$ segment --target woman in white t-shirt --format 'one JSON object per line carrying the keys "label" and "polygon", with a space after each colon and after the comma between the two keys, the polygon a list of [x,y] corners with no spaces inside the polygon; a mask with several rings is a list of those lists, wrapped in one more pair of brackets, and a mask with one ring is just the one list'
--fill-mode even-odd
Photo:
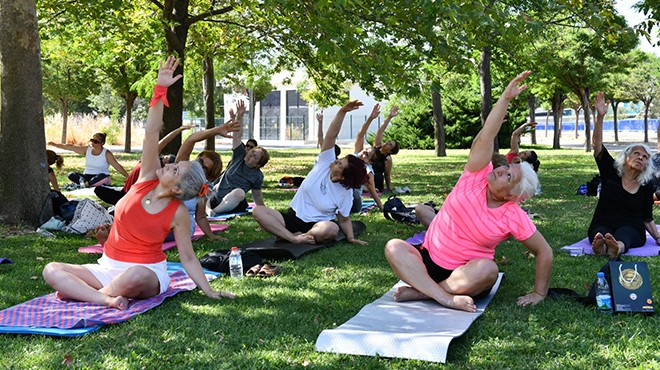
{"label": "woman in white t-shirt", "polygon": [[109,185],[111,182],[109,168],[110,165],[125,177],[129,176],[128,172],[117,161],[112,153],[104,147],[106,137],[106,133],[95,133],[87,145],[58,144],[51,141],[47,144],[61,149],[72,151],[78,154],[85,156],[85,169],[83,173],[74,172],[68,173],[68,177],[71,182],[77,185],[82,184],[86,187],[94,187],[102,185]]}
{"label": "woman in white t-shirt", "polygon": [[[294,243],[303,244],[327,243],[335,239],[340,227],[346,236],[349,243],[367,244],[366,242],[355,239],[349,215],[353,200],[353,189],[359,188],[368,180],[364,162],[353,155],[349,155],[340,159],[335,158],[334,146],[346,113],[359,108],[363,104],[358,101],[351,101],[341,108],[329,126],[317,161],[301,185],[290,204],[290,208],[285,212],[280,212],[264,206],[258,206],[253,210],[253,215],[262,228],[276,236]],[[339,226],[333,221],[337,216]]]}

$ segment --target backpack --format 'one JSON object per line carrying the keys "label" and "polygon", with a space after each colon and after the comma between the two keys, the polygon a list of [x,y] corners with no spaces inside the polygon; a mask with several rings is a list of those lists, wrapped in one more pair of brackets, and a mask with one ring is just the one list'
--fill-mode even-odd
{"label": "backpack", "polygon": [[88,231],[94,229],[101,224],[112,223],[113,219],[105,208],[91,199],[83,199],[78,202],[71,220],[62,230],[69,233],[84,234]]}
{"label": "backpack", "polygon": [[397,222],[402,222],[408,224],[418,224],[419,220],[418,219],[413,208],[406,207],[400,199],[395,195],[391,195],[388,199],[383,205],[383,209],[384,217],[389,220]]}
{"label": "backpack", "polygon": [[[229,272],[229,256],[232,250],[226,249],[221,249],[208,253],[200,258],[200,262],[203,268],[213,271],[228,274]],[[254,252],[241,249],[240,250],[244,273],[252,267],[262,262],[262,261],[258,254]]]}

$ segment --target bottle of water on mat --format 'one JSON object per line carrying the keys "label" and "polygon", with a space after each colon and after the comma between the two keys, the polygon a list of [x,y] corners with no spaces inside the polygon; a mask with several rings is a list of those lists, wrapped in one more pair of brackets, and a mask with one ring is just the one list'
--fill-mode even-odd
{"label": "bottle of water on mat", "polygon": [[243,278],[243,265],[241,255],[239,249],[236,247],[232,247],[231,252],[229,258],[229,262],[230,276],[233,278]]}
{"label": "bottle of water on mat", "polygon": [[597,306],[599,311],[603,313],[612,314],[612,300],[609,286],[603,272],[597,272],[596,300]]}

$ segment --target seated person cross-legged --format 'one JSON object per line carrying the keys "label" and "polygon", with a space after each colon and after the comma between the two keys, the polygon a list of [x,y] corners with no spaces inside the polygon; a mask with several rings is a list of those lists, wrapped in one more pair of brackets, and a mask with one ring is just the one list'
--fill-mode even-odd
{"label": "seated person cross-legged", "polygon": [[403,240],[393,238],[385,245],[385,256],[398,277],[410,286],[400,286],[393,296],[398,301],[432,299],[444,306],[475,313],[476,307],[473,298],[489,291],[497,280],[499,267],[493,262],[496,245],[511,236],[520,241],[536,258],[536,275],[533,291],[518,298],[517,304],[523,306],[536,304],[543,300],[547,294],[553,259],[552,250],[526,213],[519,207],[519,202],[534,195],[538,181],[536,174],[530,165],[525,162],[493,169],[491,159],[493,152],[493,141],[499,131],[509,103],[525,89],[526,85],[518,86],[531,72],[527,71],[518,75],[510,82],[488,117],[482,129],[474,139],[464,171],[436,216],[430,206],[419,206],[421,220],[423,224],[430,222],[423,245],[418,248]]}
{"label": "seated person cross-legged", "polygon": [[[336,238],[340,227],[346,236],[346,240],[350,243],[367,244],[363,241],[355,239],[352,224],[349,217],[353,199],[353,189],[359,188],[365,183],[367,176],[364,162],[353,155],[349,155],[340,159],[335,159],[335,153],[334,146],[344,118],[347,112],[357,109],[363,104],[357,101],[351,101],[341,108],[329,126],[322,144],[318,160],[301,185],[290,204],[288,211],[281,213],[273,209],[261,206],[257,206],[253,211],[253,216],[263,229],[280,238],[296,244],[320,244],[330,242]],[[336,216],[339,221],[339,227],[333,221]]]}

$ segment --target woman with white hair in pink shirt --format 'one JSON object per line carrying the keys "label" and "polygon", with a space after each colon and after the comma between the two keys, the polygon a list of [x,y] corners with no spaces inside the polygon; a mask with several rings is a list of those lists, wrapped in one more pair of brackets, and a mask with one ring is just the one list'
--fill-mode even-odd
{"label": "woman with white hair in pink shirt", "polygon": [[521,306],[537,304],[546,297],[551,273],[553,257],[552,250],[525,212],[518,206],[520,202],[534,195],[539,180],[529,163],[521,162],[493,169],[491,159],[493,152],[493,142],[500,128],[509,102],[520,94],[527,86],[518,86],[531,72],[527,71],[518,75],[510,82],[488,117],[482,129],[474,139],[464,172],[436,216],[431,206],[419,206],[417,212],[421,222],[429,226],[424,243],[418,248],[400,239],[389,240],[385,248],[386,258],[399,278],[410,286],[400,286],[393,296],[398,301],[432,299],[444,306],[470,312],[477,311],[473,298],[487,293],[497,280],[499,269],[493,260],[496,245],[511,236],[520,241],[536,258],[536,276],[533,291],[518,298],[517,304]]}

